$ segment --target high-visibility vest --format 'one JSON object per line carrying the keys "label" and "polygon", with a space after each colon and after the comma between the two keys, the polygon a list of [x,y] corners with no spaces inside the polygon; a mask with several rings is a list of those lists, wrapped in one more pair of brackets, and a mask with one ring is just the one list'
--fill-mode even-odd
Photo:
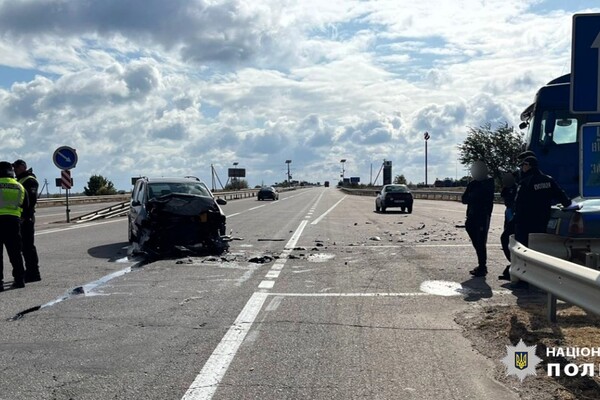
{"label": "high-visibility vest", "polygon": [[22,207],[25,196],[25,189],[15,178],[0,178],[0,215],[8,215],[20,217],[22,212]]}

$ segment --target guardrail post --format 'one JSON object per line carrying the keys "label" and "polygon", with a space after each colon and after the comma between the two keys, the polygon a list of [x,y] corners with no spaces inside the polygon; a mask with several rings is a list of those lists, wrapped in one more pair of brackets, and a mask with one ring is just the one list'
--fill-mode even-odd
{"label": "guardrail post", "polygon": [[557,297],[553,294],[548,292],[547,297],[547,317],[549,322],[554,323],[557,321]]}

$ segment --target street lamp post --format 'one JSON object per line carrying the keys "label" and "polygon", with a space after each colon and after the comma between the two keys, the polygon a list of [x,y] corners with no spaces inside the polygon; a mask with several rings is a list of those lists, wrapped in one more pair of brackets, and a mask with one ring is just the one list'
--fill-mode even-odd
{"label": "street lamp post", "polygon": [[293,160],[286,160],[285,162],[287,165],[287,178],[288,186],[292,185],[291,184],[291,177],[292,179],[290,172],[290,165],[292,161]]}
{"label": "street lamp post", "polygon": [[345,162],[348,160],[344,159],[341,159],[340,162],[342,166],[342,171],[341,175],[342,181],[342,186],[344,182],[345,170]]}

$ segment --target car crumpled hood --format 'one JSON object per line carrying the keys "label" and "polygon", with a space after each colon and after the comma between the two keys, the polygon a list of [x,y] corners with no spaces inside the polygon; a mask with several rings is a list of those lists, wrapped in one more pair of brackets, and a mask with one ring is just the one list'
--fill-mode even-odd
{"label": "car crumpled hood", "polygon": [[577,212],[585,214],[586,213],[600,213],[600,199],[585,199],[577,198],[573,200],[578,203],[581,207]]}
{"label": "car crumpled hood", "polygon": [[221,213],[220,209],[216,204],[213,198],[209,197],[184,194],[174,194],[176,193],[150,200],[149,202],[154,208],[163,212],[181,216],[193,216],[198,215],[203,212],[210,211]]}

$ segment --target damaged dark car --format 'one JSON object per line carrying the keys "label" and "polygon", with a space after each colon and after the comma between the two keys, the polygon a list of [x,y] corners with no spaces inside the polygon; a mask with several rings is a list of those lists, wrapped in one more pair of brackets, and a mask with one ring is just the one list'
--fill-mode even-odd
{"label": "damaged dark car", "polygon": [[128,218],[128,238],[130,243],[137,245],[138,250],[155,255],[167,254],[178,248],[183,247],[191,251],[215,254],[220,254],[227,250],[228,244],[225,239],[226,229],[226,217],[219,206],[227,204],[225,200],[214,197],[206,185],[196,178],[137,178],[133,189]]}

